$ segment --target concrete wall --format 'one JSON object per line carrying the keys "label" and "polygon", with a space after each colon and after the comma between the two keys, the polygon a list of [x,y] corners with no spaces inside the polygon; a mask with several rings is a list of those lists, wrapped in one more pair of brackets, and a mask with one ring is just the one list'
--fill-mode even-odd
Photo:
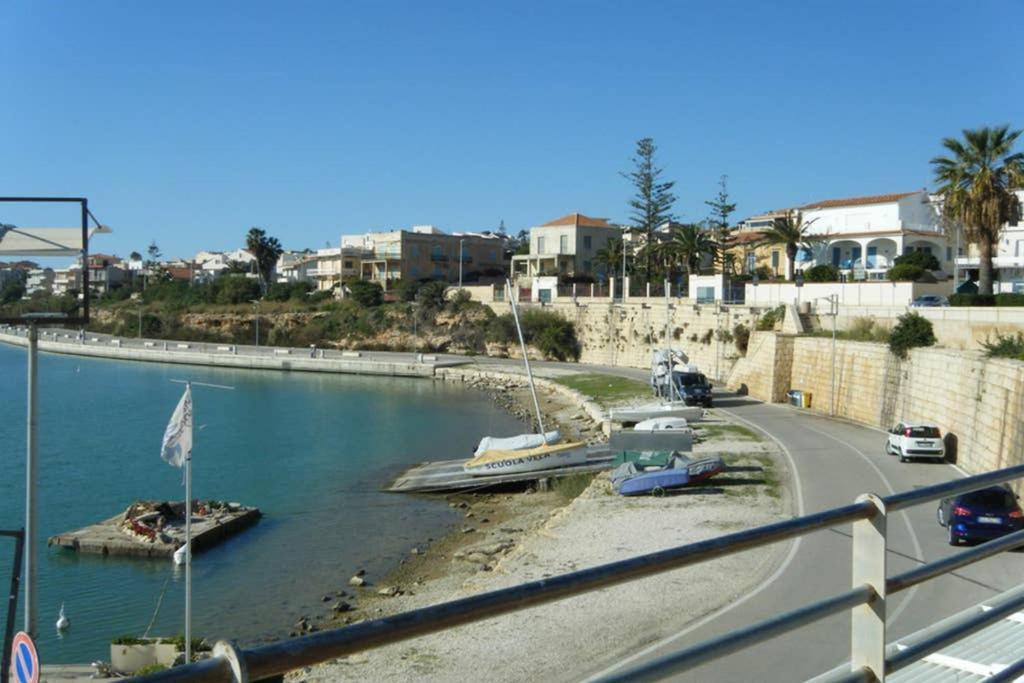
{"label": "concrete wall", "polygon": [[[945,434],[954,436],[956,464],[972,474],[1024,463],[1024,362],[987,358],[978,352],[933,348],[912,350],[905,362],[894,357],[883,344],[841,341],[836,344],[836,375],[835,414],[886,430],[902,419],[935,422]],[[754,398],[776,401],[785,400],[785,391],[791,388],[813,393],[812,408],[828,413],[831,401],[832,344],[830,339],[760,333],[751,340],[749,356],[735,366],[727,384],[733,388],[744,385]],[[760,341],[761,334],[775,337],[774,341]],[[883,435],[879,434],[879,450],[883,445]]]}
{"label": "concrete wall", "polygon": [[[930,320],[939,344],[946,348],[977,350],[982,349],[981,343],[988,339],[994,339],[997,334],[1014,334],[1024,328],[1024,307],[961,307],[909,308],[905,306],[841,306],[836,322],[838,329],[848,329],[857,318],[872,318],[880,325],[890,328],[895,325],[899,317],[911,310]],[[815,321],[820,329],[831,329],[831,320],[825,315],[820,315]],[[820,302],[816,310],[822,314],[827,312],[827,302]]]}
{"label": "concrete wall", "polygon": [[[876,306],[905,307],[919,296],[934,294],[949,296],[952,292],[952,282],[920,283],[880,281],[876,282],[842,283],[805,283],[800,289],[791,283],[761,283],[756,287],[749,283],[745,285],[745,305],[773,306],[781,304],[793,303],[798,297],[803,302],[810,302],[833,295],[839,295],[840,306]],[[827,308],[827,301],[819,301],[818,306]]]}

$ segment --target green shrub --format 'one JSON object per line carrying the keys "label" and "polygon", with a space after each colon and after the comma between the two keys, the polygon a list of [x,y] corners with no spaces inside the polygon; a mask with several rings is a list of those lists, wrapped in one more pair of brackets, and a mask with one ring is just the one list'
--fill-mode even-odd
{"label": "green shrub", "polygon": [[919,314],[911,312],[900,316],[897,324],[892,330],[889,340],[889,347],[893,354],[902,359],[906,358],[909,350],[913,348],[935,345],[936,341],[931,322]]}
{"label": "green shrub", "polygon": [[781,305],[775,308],[770,310],[762,315],[757,322],[757,330],[762,331],[773,331],[777,323],[781,322],[785,314],[785,307]]}
{"label": "green shrub", "polygon": [[352,299],[362,306],[367,308],[379,306],[383,301],[383,290],[379,284],[359,280],[350,283],[348,286]]}
{"label": "green shrub", "polygon": [[167,666],[163,664],[155,663],[140,668],[133,672],[133,676],[142,676],[167,670]]}
{"label": "green shrub", "polygon": [[837,282],[839,279],[839,270],[834,265],[828,264],[819,264],[802,272],[806,282]]}
{"label": "green shrub", "polygon": [[887,272],[887,276],[890,281],[916,281],[924,275],[925,270],[919,266],[911,264],[897,264]]}
{"label": "green shrub", "polygon": [[1018,332],[1014,335],[1008,335],[1004,336],[996,331],[996,337],[994,341],[986,339],[982,344],[987,356],[992,357],[1017,359],[1024,360],[1024,333]]}
{"label": "green shrub", "polygon": [[398,300],[404,302],[411,302],[416,300],[416,295],[421,285],[420,281],[413,279],[404,279],[399,282],[395,288],[396,295]]}
{"label": "green shrub", "polygon": [[241,275],[223,275],[204,287],[212,288],[212,298],[216,303],[225,304],[239,304],[246,303],[259,298],[261,294],[260,286],[257,280]]}
{"label": "green shrub", "polygon": [[526,343],[534,346],[546,356],[558,360],[578,360],[580,353],[580,345],[576,336],[575,325],[554,312],[538,309],[525,310],[521,315],[521,325]]}
{"label": "green shrub", "polygon": [[890,332],[886,328],[879,326],[875,320],[869,317],[857,317],[852,320],[849,327],[842,334],[843,338],[855,341],[880,342],[889,342]]}
{"label": "green shrub", "polygon": [[436,280],[422,284],[416,293],[415,300],[421,307],[435,311],[441,310],[446,305],[446,291],[449,285],[445,282]]}
{"label": "green shrub", "polygon": [[265,299],[272,301],[305,301],[313,289],[313,285],[308,282],[295,282],[291,283],[275,283],[271,284],[267,291]]}
{"label": "green shrub", "polygon": [[741,354],[745,356],[748,348],[750,335],[751,333],[749,328],[742,324],[736,324],[733,329],[733,335],[737,349]]}
{"label": "green shrub", "polygon": [[992,295],[985,295],[973,293],[957,293],[949,296],[950,306],[996,306],[996,298]]}
{"label": "green shrub", "polygon": [[994,296],[996,306],[1024,306],[1024,293],[1001,293]]}
{"label": "green shrub", "polygon": [[509,343],[518,341],[514,321],[510,313],[497,316],[488,323],[485,334],[487,341],[499,343]]}
{"label": "green shrub", "polygon": [[919,250],[896,257],[894,260],[895,265],[913,265],[925,270],[940,270],[940,265],[937,256]]}

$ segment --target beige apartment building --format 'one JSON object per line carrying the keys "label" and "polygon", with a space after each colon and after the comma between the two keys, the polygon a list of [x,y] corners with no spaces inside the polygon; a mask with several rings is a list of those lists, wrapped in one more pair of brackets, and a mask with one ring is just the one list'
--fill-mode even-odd
{"label": "beige apartment building", "polygon": [[476,282],[499,279],[505,275],[504,244],[501,236],[475,233],[447,234],[432,226],[415,226],[410,230],[397,230],[342,237],[342,250],[362,250],[359,275],[361,279],[381,284],[387,290],[400,279],[417,280],[431,279],[457,283],[460,277],[460,253],[462,264],[462,282]]}
{"label": "beige apartment building", "polygon": [[529,278],[546,275],[595,275],[606,272],[604,265],[597,262],[596,253],[607,246],[609,240],[623,238],[622,228],[609,223],[606,218],[594,218],[578,213],[572,213],[530,229],[530,254],[517,255],[512,258],[513,271],[516,276]]}

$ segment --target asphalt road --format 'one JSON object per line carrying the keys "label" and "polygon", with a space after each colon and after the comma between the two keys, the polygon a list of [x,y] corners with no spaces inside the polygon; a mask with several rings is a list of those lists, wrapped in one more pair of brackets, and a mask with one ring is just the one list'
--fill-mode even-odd
{"label": "asphalt road", "polygon": [[[885,495],[948,481],[964,475],[955,466],[924,461],[904,463],[884,452],[886,434],[880,430],[782,405],[769,404],[716,392],[716,407],[772,437],[786,451],[795,469],[794,494],[801,513],[812,513],[852,502],[862,493]],[[744,598],[611,665],[598,663],[582,677],[589,680],[625,669],[851,588],[851,524],[811,533],[790,546],[789,554],[777,572]],[[804,681],[848,661],[850,642],[849,616],[846,612],[669,679],[688,682]],[[1017,585],[1024,565],[1024,553],[1014,552],[993,557],[890,597],[887,639],[888,643]],[[947,543],[945,531],[935,520],[936,502],[895,513],[888,521],[888,572],[889,576],[959,552]],[[647,370],[557,363],[535,363],[537,369],[585,369],[645,380],[649,374]],[[502,365],[509,361],[476,358],[476,363]],[[674,598],[684,605],[687,597],[682,593]],[[671,596],[666,596],[666,609],[671,609]]]}

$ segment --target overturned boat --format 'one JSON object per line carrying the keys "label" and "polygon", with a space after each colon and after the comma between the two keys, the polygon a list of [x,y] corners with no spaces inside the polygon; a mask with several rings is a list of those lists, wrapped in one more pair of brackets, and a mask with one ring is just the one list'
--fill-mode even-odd
{"label": "overturned boat", "polygon": [[582,441],[564,444],[545,445],[519,450],[487,450],[463,464],[463,471],[472,475],[514,474],[584,464],[588,457],[586,445]]}
{"label": "overturned boat", "polygon": [[663,417],[647,419],[639,422],[633,426],[633,431],[645,432],[646,431],[652,431],[691,430],[686,419],[679,417]]}
{"label": "overturned boat", "polygon": [[651,469],[643,469],[635,462],[625,462],[611,473],[613,489],[621,495],[663,495],[667,491],[683,487],[709,479],[722,471],[724,464],[720,457],[712,456],[696,459],[677,454],[673,454],[665,466]]}

